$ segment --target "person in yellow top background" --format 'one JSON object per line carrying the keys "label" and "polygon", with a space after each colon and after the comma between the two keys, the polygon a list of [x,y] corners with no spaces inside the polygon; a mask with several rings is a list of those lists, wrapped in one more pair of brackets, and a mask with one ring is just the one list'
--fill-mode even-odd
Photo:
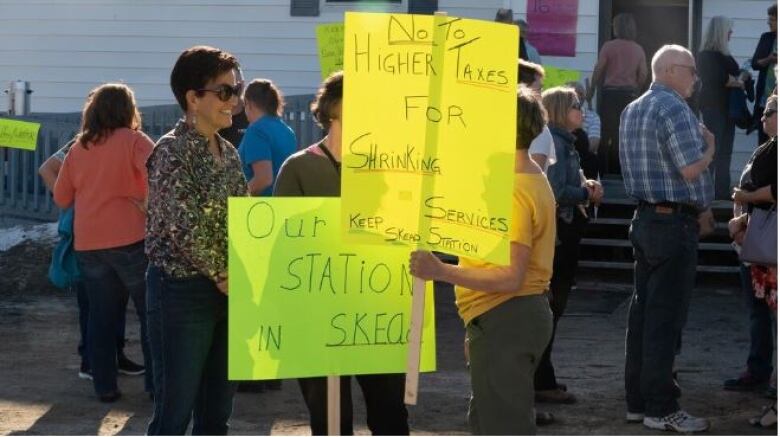
{"label": "person in yellow top background", "polygon": [[510,264],[504,267],[462,257],[458,266],[445,264],[429,251],[416,251],[411,254],[410,267],[412,274],[423,279],[442,281],[454,284],[458,311],[466,326],[470,357],[470,372],[472,391],[468,414],[470,430],[476,435],[535,435],[534,392],[534,373],[552,333],[552,314],[546,294],[552,274],[556,229],[556,212],[554,195],[542,170],[530,157],[528,150],[532,140],[542,131],[546,121],[546,114],[538,96],[522,85],[518,90],[516,158],[512,226],[510,230]]}

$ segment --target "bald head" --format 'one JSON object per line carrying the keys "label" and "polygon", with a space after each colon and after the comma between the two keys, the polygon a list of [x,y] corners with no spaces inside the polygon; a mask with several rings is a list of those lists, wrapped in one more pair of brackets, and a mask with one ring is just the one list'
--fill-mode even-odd
{"label": "bald head", "polygon": [[694,59],[690,51],[684,47],[679,45],[665,45],[658,50],[654,55],[651,62],[653,80],[656,81],[675,65],[692,65]]}
{"label": "bald head", "polygon": [[684,47],[679,45],[665,45],[658,50],[654,55],[651,62],[653,81],[667,86],[673,89],[684,98],[690,97],[693,92],[694,85],[697,79],[695,61],[690,51]]}

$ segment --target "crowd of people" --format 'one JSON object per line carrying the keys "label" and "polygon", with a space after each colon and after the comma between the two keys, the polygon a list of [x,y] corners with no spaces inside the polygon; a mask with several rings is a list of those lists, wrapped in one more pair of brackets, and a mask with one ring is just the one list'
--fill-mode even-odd
{"label": "crowd of people", "polygon": [[[751,129],[760,120],[761,140],[734,190],[728,177],[736,122],[732,113],[733,100],[745,95],[750,82],[728,51],[732,22],[723,16],[710,19],[700,53],[670,43],[653,54],[648,71],[644,50],[636,42],[636,23],[629,13],[614,18],[615,39],[603,46],[590,83],[543,88],[545,69],[530,56],[530,42],[521,41],[518,74],[515,168],[509,265],[501,266],[462,257],[457,265],[447,264],[428,251],[412,252],[409,270],[417,277],[454,284],[456,306],[466,328],[465,350],[472,385],[468,421],[473,434],[532,434],[556,418],[535,408],[538,403],[574,403],[578,397],[556,379],[552,358],[555,334],[575,281],[580,243],[592,211],[605,197],[599,176],[618,167],[628,195],[638,203],[628,234],[635,254],[635,283],[626,330],[625,380],[626,420],[654,429],[690,432],[707,430],[709,421],[686,413],[677,402],[682,392],[675,379],[674,364],[695,283],[699,239],[713,231],[712,200],[734,197],[734,217],[727,225],[736,246],[752,254],[761,240],[750,220],[776,220],[777,169],[776,5],[768,10],[771,31],[762,36],[751,66],[759,71]],[[114,82],[96,87],[86,98],[79,134],[41,166],[40,173],[71,226],[77,267],[70,283],[79,301],[81,377],[92,380],[97,398],[104,403],[121,400],[116,373],[142,374],[155,410],[147,434],[184,434],[191,422],[193,434],[227,434],[236,384],[227,378],[227,198],[235,196],[341,196],[343,74],[337,71],[322,82],[310,109],[326,136],[299,151],[295,134],[283,120],[284,97],[272,80],[254,79],[245,84],[238,59],[227,51],[197,45],[182,52],[171,71],[170,86],[184,117],[154,144],[144,132],[132,89]],[[751,344],[746,373],[724,384],[727,390],[766,388],[776,397],[776,374],[771,367],[777,278],[775,261],[752,258],[742,266],[743,289],[751,316]],[[355,376],[364,396],[371,434],[409,435],[403,373]],[[327,433],[327,385],[324,377],[298,379],[314,435]],[[130,361],[123,352],[126,305],[132,298],[140,325],[143,366]],[[351,376],[341,377],[341,433],[352,434]],[[776,402],[752,422],[763,427],[776,423]],[[497,21],[513,22],[511,11],[499,10]],[[591,98],[600,93],[598,113],[591,110]]]}

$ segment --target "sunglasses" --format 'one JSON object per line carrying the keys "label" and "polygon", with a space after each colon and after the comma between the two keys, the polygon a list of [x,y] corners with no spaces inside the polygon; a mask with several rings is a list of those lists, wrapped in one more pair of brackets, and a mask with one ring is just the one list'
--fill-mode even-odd
{"label": "sunglasses", "polygon": [[223,84],[214,89],[210,89],[206,88],[197,90],[199,92],[211,92],[216,94],[217,98],[221,101],[226,102],[230,100],[233,96],[240,97],[242,90],[242,85],[243,84],[239,83],[234,86]]}
{"label": "sunglasses", "polygon": [[779,111],[776,109],[770,109],[763,112],[763,117],[765,118],[769,118],[776,114]]}

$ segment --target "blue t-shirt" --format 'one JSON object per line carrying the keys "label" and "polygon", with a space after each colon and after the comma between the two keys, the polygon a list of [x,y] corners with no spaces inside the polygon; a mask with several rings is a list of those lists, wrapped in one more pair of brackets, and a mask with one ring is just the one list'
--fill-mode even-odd
{"label": "blue t-shirt", "polygon": [[[297,142],[295,134],[289,126],[282,121],[279,117],[267,115],[250,124],[245,133],[238,149],[239,154],[246,179],[250,180],[253,176],[252,163],[264,160],[271,161],[274,182],[284,161],[297,150]],[[260,194],[264,196],[272,196],[273,183]]]}

